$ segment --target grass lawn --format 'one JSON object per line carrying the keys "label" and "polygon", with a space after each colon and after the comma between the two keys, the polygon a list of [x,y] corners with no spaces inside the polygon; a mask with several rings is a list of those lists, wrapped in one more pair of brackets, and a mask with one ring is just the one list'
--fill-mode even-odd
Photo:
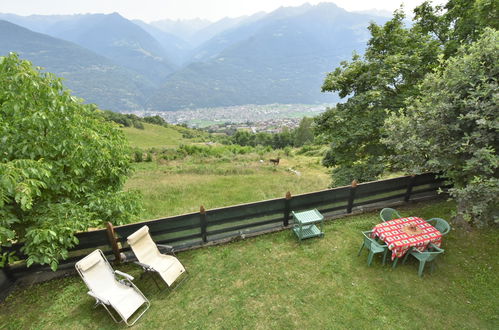
{"label": "grass lawn", "polygon": [[[136,189],[142,191],[144,204],[146,210],[143,216],[144,220],[198,211],[201,204],[207,209],[280,197],[284,197],[287,191],[296,194],[326,189],[330,181],[330,177],[325,168],[321,166],[319,157],[292,156],[293,157],[282,156],[279,166],[270,165],[268,159],[276,156],[272,154],[260,156],[255,153],[243,155],[236,155],[230,159],[211,157],[191,157],[178,161],[139,163],[135,164],[136,172],[127,182],[126,189]],[[261,163],[260,159],[266,160]]]}
{"label": "grass lawn", "polygon": [[[359,329],[364,328],[387,329],[499,329],[499,278],[497,274],[499,270],[499,231],[491,229],[474,231],[470,233],[454,230],[444,237],[443,246],[445,253],[439,260],[434,274],[425,273],[423,278],[417,277],[417,263],[413,259],[393,270],[388,266],[382,266],[379,255],[370,268],[366,265],[367,251],[357,258],[357,252],[362,240],[360,231],[369,229],[379,221],[377,211],[328,222],[325,228],[325,238],[307,240],[300,245],[290,230],[261,236],[223,245],[182,252],[177,255],[192,275],[173,293],[158,292],[150,279],[134,280],[153,304],[150,309],[138,322],[134,328],[143,329],[175,328],[180,329],[281,329],[285,328],[308,329]],[[0,329],[112,329],[124,327],[115,325],[103,308],[92,309],[94,300],[86,294],[87,289],[79,277],[73,276],[14,291],[6,301],[0,304]],[[414,204],[399,208],[403,215],[448,218],[455,205],[448,202]],[[139,275],[139,270],[132,265],[122,265],[115,268]]]}
{"label": "grass lawn", "polygon": [[166,127],[144,123],[144,129],[139,129],[132,127],[123,127],[122,129],[131,146],[145,149],[155,147],[172,147],[180,145],[182,143],[188,142],[188,140],[184,139],[179,131],[170,127]]}

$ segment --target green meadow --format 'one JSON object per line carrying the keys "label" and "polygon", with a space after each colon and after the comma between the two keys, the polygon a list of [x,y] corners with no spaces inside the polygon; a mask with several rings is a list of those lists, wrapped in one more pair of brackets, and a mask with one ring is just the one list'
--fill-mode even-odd
{"label": "green meadow", "polygon": [[[208,145],[183,138],[174,141],[174,129],[151,125],[145,125],[145,130],[130,128],[123,129],[132,146],[143,148],[148,143],[147,147],[176,149],[182,144],[199,145],[200,151],[207,150],[202,154],[186,155],[180,159],[165,159],[156,154],[152,162],[134,163],[135,172],[126,184],[126,188],[142,191],[145,209],[143,220],[199,211],[201,204],[207,209],[282,197],[288,192],[296,194],[326,189],[330,182],[330,177],[326,168],[321,165],[321,157],[298,155],[293,151],[286,153],[282,150],[270,151],[260,148],[234,148],[218,145]],[[280,157],[279,165],[272,165],[268,159]],[[155,139],[165,131],[166,137]]]}
{"label": "green meadow", "polygon": [[182,143],[188,142],[188,140],[183,138],[181,132],[171,127],[166,127],[145,123],[143,123],[144,129],[139,129],[132,127],[123,127],[122,129],[124,133],[133,147],[142,148],[142,149],[158,147],[171,147],[180,145]]}

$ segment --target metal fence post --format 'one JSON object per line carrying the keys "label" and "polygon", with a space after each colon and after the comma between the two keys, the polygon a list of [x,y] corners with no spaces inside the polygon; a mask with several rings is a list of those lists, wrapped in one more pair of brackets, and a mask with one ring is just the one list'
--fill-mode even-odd
{"label": "metal fence post", "polygon": [[354,179],[351,184],[350,193],[348,201],[347,209],[347,213],[351,213],[352,211],[353,206],[354,202],[356,189],[358,184],[358,181]]}
{"label": "metal fence post", "polygon": [[112,223],[111,222],[107,222],[106,226],[108,238],[115,257],[115,262],[119,263],[121,262],[121,258],[120,249],[119,249],[117,240],[115,234],[114,228]]}
{"label": "metal fence post", "polygon": [[283,226],[287,227],[289,224],[289,220],[290,216],[289,215],[291,211],[290,208],[290,202],[292,197],[290,192],[288,191],[285,196],[285,206],[284,213]]}
{"label": "metal fence post", "polygon": [[200,208],[200,220],[201,234],[203,242],[206,243],[207,241],[207,228],[206,211],[204,207],[204,206],[201,205]]}

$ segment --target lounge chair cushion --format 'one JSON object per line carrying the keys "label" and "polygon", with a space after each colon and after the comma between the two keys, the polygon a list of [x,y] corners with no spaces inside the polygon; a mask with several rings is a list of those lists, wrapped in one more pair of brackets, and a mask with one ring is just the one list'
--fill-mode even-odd
{"label": "lounge chair cushion", "polygon": [[167,255],[161,255],[151,261],[150,265],[158,272],[166,283],[170,286],[174,283],[177,278],[185,271],[185,269],[178,259],[173,256]]}
{"label": "lounge chair cushion", "polygon": [[125,285],[120,284],[111,288],[106,292],[104,294],[109,297],[109,301],[115,310],[119,312],[126,321],[139,307],[147,301],[133,288]]}
{"label": "lounge chair cushion", "polygon": [[148,226],[144,226],[138,230],[131,235],[127,238],[128,243],[131,245],[135,244],[137,242],[146,235],[148,235],[149,231],[149,230]]}
{"label": "lounge chair cushion", "polygon": [[98,264],[102,259],[100,254],[94,252],[90,254],[78,262],[78,267],[84,272],[88,271],[91,268]]}

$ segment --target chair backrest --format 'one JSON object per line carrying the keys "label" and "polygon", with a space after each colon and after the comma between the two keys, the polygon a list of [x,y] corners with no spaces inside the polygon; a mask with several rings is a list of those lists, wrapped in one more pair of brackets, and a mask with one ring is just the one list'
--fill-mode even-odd
{"label": "chair backrest", "polygon": [[431,261],[435,259],[438,255],[443,253],[445,250],[438,247],[433,244],[430,244],[427,250],[423,252],[421,252],[424,256],[425,254],[425,260],[427,261]]}
{"label": "chair backrest", "polygon": [[401,216],[395,209],[389,208],[383,208],[380,213],[380,217],[384,222],[399,218],[401,218]]}
{"label": "chair backrest", "polygon": [[75,266],[78,272],[90,290],[96,293],[102,292],[117,284],[117,282],[115,278],[113,269],[100,249],[97,249],[76,263]]}
{"label": "chair backrest", "polygon": [[433,226],[443,234],[441,235],[445,235],[450,232],[451,227],[450,226],[446,220],[439,218],[433,218],[428,221],[436,221],[436,224]]}
{"label": "chair backrest", "polygon": [[146,264],[150,264],[150,261],[154,260],[161,254],[157,246],[150,236],[148,226],[145,225],[138,230],[127,238],[127,241],[139,262]]}
{"label": "chair backrest", "polygon": [[372,231],[364,231],[366,232],[362,232],[362,233],[364,237],[364,242],[365,246],[371,249],[371,247],[383,248],[383,246],[378,243],[375,239],[371,238],[371,235]]}

